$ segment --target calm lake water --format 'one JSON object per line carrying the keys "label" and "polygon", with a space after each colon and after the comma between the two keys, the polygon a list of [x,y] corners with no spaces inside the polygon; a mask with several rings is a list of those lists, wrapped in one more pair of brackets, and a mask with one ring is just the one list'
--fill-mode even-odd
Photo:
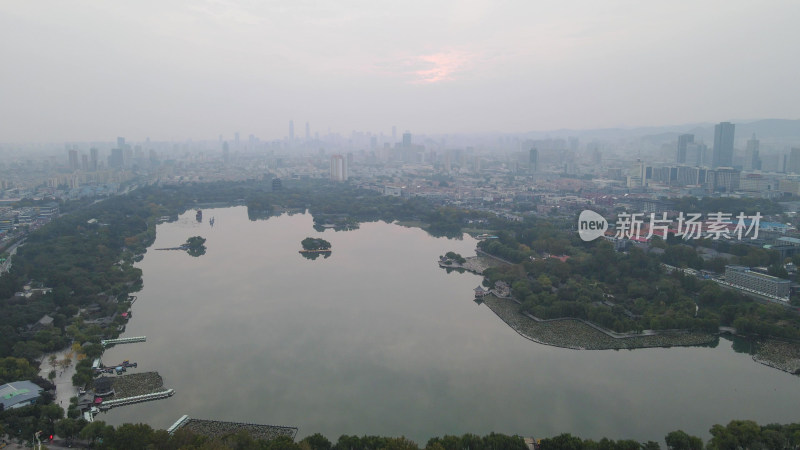
{"label": "calm lake water", "polygon": [[[124,336],[147,335],[147,343],[120,345],[105,352],[106,364],[128,359],[139,363],[138,372],[156,370],[177,393],[169,399],[113,409],[97,417],[110,423],[143,422],[164,429],[185,413],[191,417],[300,427],[298,437],[321,432],[334,442],[341,434],[405,435],[422,445],[433,435],[498,432],[543,437],[569,432],[587,438],[659,440],[677,428],[707,438],[710,426],[736,419],[752,419],[762,423],[800,421],[800,378],[753,362],[749,355],[733,352],[730,341],[722,340],[716,348],[682,348],[623,351],[575,351],[540,345],[520,337],[485,306],[474,304],[472,291],[482,280],[474,274],[447,273],[436,265],[438,256],[450,250],[474,256],[475,239],[453,240],[431,237],[421,230],[383,223],[366,223],[353,232],[313,231],[311,215],[299,214],[249,222],[244,206],[205,210],[203,223],[196,223],[193,211],[182,215],[177,222],[158,225],[154,248],[177,246],[196,234],[206,238],[207,254],[196,259],[183,252],[149,250],[140,264],[144,281]],[[299,255],[300,241],[307,236],[320,237],[332,242],[332,257],[310,261]],[[207,222],[214,215],[214,228]]]}

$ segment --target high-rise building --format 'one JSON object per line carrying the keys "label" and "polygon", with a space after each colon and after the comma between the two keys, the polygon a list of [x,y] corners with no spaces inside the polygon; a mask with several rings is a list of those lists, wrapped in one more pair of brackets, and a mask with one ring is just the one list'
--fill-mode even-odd
{"label": "high-rise building", "polygon": [[402,145],[404,148],[408,148],[412,146],[411,139],[412,141],[412,136],[410,132],[406,131],[407,132],[403,133],[402,140]]}
{"label": "high-rise building", "polygon": [[745,152],[744,169],[747,170],[761,170],[761,162],[759,152],[760,143],[756,136],[754,132],[751,139],[747,141],[747,144]]}
{"label": "high-rise building", "polygon": [[123,167],[129,167],[132,165],[133,155],[133,149],[129,147],[131,146],[126,146],[123,150]]}
{"label": "high-rise building", "polygon": [[115,148],[111,150],[111,154],[108,158],[108,164],[109,168],[115,169],[119,169],[123,167],[123,163],[124,159],[123,154],[123,148]]}
{"label": "high-rise building", "polygon": [[293,120],[290,120],[289,123],[289,139],[290,141],[294,141],[294,125]]}
{"label": "high-rise building", "polygon": [[392,126],[392,147],[397,142],[396,135],[396,126]]}
{"label": "high-rise building", "polygon": [[333,181],[347,181],[348,177],[347,164],[347,160],[340,154],[335,154],[331,156],[330,169],[330,179]]}
{"label": "high-rise building", "polygon": [[632,188],[639,188],[647,186],[647,171],[649,167],[641,160],[637,160],[632,166],[629,170],[629,174],[627,178],[627,187]]}
{"label": "high-rise building", "polygon": [[68,151],[69,161],[69,166],[70,170],[78,170],[79,168],[78,151],[74,149],[72,149]]}
{"label": "high-rise building", "polygon": [[791,173],[800,174],[800,148],[791,148],[789,158],[788,166],[786,167],[786,171]]}
{"label": "high-rise building", "polygon": [[686,159],[683,163],[691,166],[695,166],[708,165],[709,161],[708,161],[706,156],[707,150],[707,146],[702,143],[689,143],[686,147]]}
{"label": "high-rise building", "polygon": [[89,162],[88,155],[82,153],[81,158],[81,168],[84,172],[88,172],[89,170]]}
{"label": "high-rise building", "polygon": [[726,192],[732,192],[738,190],[740,185],[740,173],[738,170],[731,168],[720,168],[715,171],[714,189]]}
{"label": "high-rise building", "polygon": [[685,164],[687,161],[687,145],[694,142],[694,134],[682,134],[678,138],[676,161],[679,164]]}
{"label": "high-rise building", "polygon": [[305,125],[305,140],[308,141],[310,140],[310,125],[308,121],[307,121]]}
{"label": "high-rise building", "polygon": [[531,148],[529,151],[529,159],[528,164],[529,172],[534,173],[539,171],[538,163],[538,148]]}
{"label": "high-rise building", "polygon": [[93,171],[98,171],[99,153],[98,149],[94,147],[90,149],[90,170]]}
{"label": "high-rise building", "polygon": [[125,138],[123,137],[117,137],[117,147],[121,149],[124,148],[125,144]]}
{"label": "high-rise building", "polygon": [[727,122],[721,122],[715,126],[713,154],[712,157],[712,168],[723,167],[732,167],[733,163],[733,148],[735,128],[734,124]]}

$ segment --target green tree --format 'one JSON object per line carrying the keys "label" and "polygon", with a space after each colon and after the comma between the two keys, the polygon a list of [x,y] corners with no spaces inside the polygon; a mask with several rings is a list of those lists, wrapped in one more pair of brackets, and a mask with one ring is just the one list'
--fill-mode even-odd
{"label": "green tree", "polygon": [[301,446],[304,444],[308,446],[312,450],[331,450],[332,444],[326,437],[319,433],[314,434],[306,437],[300,441]]}
{"label": "green tree", "polygon": [[106,440],[113,434],[114,430],[112,426],[106,425],[104,421],[94,421],[83,427],[79,433],[79,438],[90,441],[90,444],[94,444],[96,440],[101,438]]}
{"label": "green tree", "polygon": [[540,450],[583,450],[583,440],[568,433],[564,433],[552,438],[541,439]]}
{"label": "green tree", "polygon": [[65,418],[58,421],[54,424],[54,428],[55,434],[63,438],[70,440],[77,435],[84,426],[86,422],[82,420],[77,420],[70,418]]}
{"label": "green tree", "polygon": [[665,440],[668,449],[673,450],[702,450],[703,446],[702,440],[697,437],[689,435],[681,430],[677,430],[666,435]]}

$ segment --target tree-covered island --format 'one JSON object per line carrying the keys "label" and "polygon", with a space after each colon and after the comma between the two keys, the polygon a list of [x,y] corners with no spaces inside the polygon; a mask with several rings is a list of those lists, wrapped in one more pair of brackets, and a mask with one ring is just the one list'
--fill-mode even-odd
{"label": "tree-covered island", "polygon": [[330,252],[331,246],[330,242],[320,238],[315,238],[307,237],[300,242],[303,248],[302,253],[317,252]]}
{"label": "tree-covered island", "polygon": [[317,238],[307,237],[300,242],[303,248],[299,253],[307,259],[314,260],[318,258],[321,254],[324,258],[328,258],[331,254],[331,243],[321,238]]}
{"label": "tree-covered island", "polygon": [[186,250],[189,255],[196,257],[203,255],[206,251],[205,243],[206,239],[200,236],[194,236],[189,238],[183,246]]}

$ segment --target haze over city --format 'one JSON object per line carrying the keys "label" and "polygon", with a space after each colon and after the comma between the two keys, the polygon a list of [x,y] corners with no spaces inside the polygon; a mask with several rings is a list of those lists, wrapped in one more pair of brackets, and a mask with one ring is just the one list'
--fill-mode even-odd
{"label": "haze over city", "polygon": [[709,3],[570,2],[561,4],[475,1],[378,3],[353,1],[324,4],[305,2],[270,3],[229,1],[104,3],[43,1],[39,2],[6,2],[0,9],[0,46],[4,68],[0,76],[0,142],[110,141],[121,134],[132,140],[214,139],[221,133],[228,138],[238,131],[265,139],[285,139],[289,121],[293,119],[299,135],[309,121],[312,133],[363,131],[390,134],[392,126],[422,134],[469,133],[673,125],[773,118],[798,119],[800,65],[793,43],[800,41],[796,20],[800,15],[800,4],[786,1]]}

